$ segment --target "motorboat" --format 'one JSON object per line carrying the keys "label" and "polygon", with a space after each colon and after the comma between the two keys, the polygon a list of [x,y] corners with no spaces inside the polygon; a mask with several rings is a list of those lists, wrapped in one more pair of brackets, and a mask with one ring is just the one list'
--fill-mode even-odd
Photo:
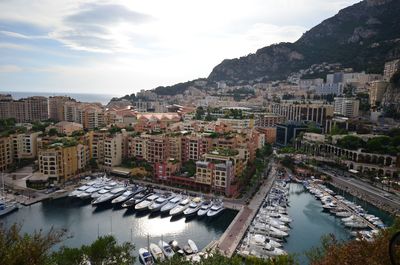
{"label": "motorboat", "polygon": [[158,245],[161,249],[164,255],[167,259],[169,259],[173,257],[175,253],[171,246],[164,241],[160,240],[158,244]]}
{"label": "motorboat", "polygon": [[119,196],[115,198],[110,202],[114,205],[125,202],[127,200],[133,196],[134,196],[134,192],[131,190],[127,190]]}
{"label": "motorboat", "polygon": [[197,212],[197,215],[200,217],[205,216],[209,210],[212,206],[213,204],[211,200],[206,200],[208,201],[204,201],[200,208]]}
{"label": "motorboat", "polygon": [[139,251],[139,257],[143,263],[145,265],[153,265],[155,263],[153,258],[149,251],[145,248],[140,248]]}
{"label": "motorboat", "polygon": [[127,189],[124,187],[117,187],[113,189],[108,193],[106,193],[98,198],[92,201],[91,205],[97,205],[108,202],[112,200],[122,194]]}
{"label": "motorboat", "polygon": [[156,261],[157,262],[161,262],[165,260],[165,257],[162,250],[157,244],[151,243],[149,246],[150,251]]}
{"label": "motorboat", "polygon": [[175,194],[168,192],[167,192],[158,197],[152,204],[148,206],[148,209],[153,212],[157,212],[158,211],[172,199],[175,197]]}
{"label": "motorboat", "polygon": [[253,227],[254,231],[255,231],[260,234],[271,236],[279,238],[287,237],[288,235],[289,234],[276,228],[272,226],[267,226],[263,224],[255,224]]}
{"label": "motorboat", "polygon": [[276,248],[282,247],[282,244],[272,239],[267,237],[267,236],[259,234],[252,234],[248,235],[250,236],[249,244],[254,244],[263,246],[263,245],[267,243],[274,247],[278,247]]}
{"label": "motorboat", "polygon": [[138,185],[136,185],[129,189],[122,194],[118,197],[114,199],[113,198],[112,204],[116,204],[123,203],[131,198],[137,194],[147,189],[143,187]]}
{"label": "motorboat", "polygon": [[275,256],[286,255],[287,253],[283,250],[279,248],[274,247],[270,244],[268,243],[263,247],[262,248],[262,252],[268,256]]}
{"label": "motorboat", "polygon": [[71,197],[76,197],[81,193],[85,191],[91,187],[92,186],[86,185],[84,185],[76,189],[70,193],[69,194],[68,196]]}
{"label": "motorboat", "polygon": [[200,197],[197,197],[193,198],[192,202],[190,202],[189,207],[183,211],[183,212],[186,217],[194,215],[196,215],[198,210],[199,210],[202,205],[203,202],[201,198]]}
{"label": "motorboat", "polygon": [[160,211],[162,214],[167,213],[172,209],[182,200],[182,196],[180,195],[178,195],[168,201],[165,205],[161,207]]}
{"label": "motorboat", "polygon": [[14,211],[18,210],[18,207],[17,203],[13,202],[0,201],[0,216],[3,216],[8,214]]}
{"label": "motorboat", "polygon": [[194,241],[190,239],[188,240],[188,244],[192,250],[194,254],[197,253],[198,253],[198,248]]}
{"label": "motorboat", "polygon": [[141,202],[147,197],[153,194],[153,193],[146,189],[138,193],[128,200],[123,203],[122,206],[123,207],[125,208],[132,207]]}
{"label": "motorboat", "polygon": [[348,221],[350,222],[346,222],[343,224],[347,227],[352,228],[356,228],[363,229],[368,227],[368,226],[365,222],[361,221]]}
{"label": "motorboat", "polygon": [[186,197],[181,202],[169,211],[170,215],[175,216],[182,214],[184,210],[188,208],[189,207],[190,199],[187,197]]}
{"label": "motorboat", "polygon": [[152,194],[144,199],[144,200],[139,203],[135,205],[135,210],[142,211],[148,209],[148,206],[152,204],[159,196],[159,194]]}
{"label": "motorboat", "polygon": [[94,200],[110,192],[112,188],[111,186],[106,186],[104,187],[100,190],[91,194],[91,198]]}
{"label": "motorboat", "polygon": [[168,243],[174,252],[182,256],[186,254],[185,253],[181,247],[180,249],[178,242],[175,240],[173,240]]}
{"label": "motorboat", "polygon": [[217,201],[215,202],[214,202],[210,209],[207,213],[207,216],[210,217],[214,217],[221,213],[224,209],[223,202],[221,201]]}

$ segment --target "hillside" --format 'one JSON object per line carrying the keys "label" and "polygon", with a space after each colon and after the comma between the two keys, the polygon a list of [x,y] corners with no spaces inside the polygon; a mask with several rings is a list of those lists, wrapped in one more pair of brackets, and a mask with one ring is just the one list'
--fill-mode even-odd
{"label": "hillside", "polygon": [[324,21],[307,32],[295,43],[282,43],[262,48],[255,53],[241,58],[225,60],[215,67],[207,79],[211,81],[218,81],[222,80],[234,82],[241,80],[247,81],[262,78],[270,80],[285,79],[289,73],[307,68],[313,64],[319,64],[323,62],[334,63],[340,63],[345,67],[351,67],[355,70],[363,70],[376,73],[382,72],[385,61],[400,57],[400,10],[400,0],[366,0],[342,10],[336,15]]}

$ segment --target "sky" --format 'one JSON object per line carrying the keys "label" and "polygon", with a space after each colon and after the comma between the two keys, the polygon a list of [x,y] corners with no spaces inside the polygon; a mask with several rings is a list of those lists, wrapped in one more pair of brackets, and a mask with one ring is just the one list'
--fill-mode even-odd
{"label": "sky", "polygon": [[274,43],[295,41],[305,32],[322,21],[334,15],[341,9],[360,1],[356,0],[184,0],[95,0],[0,0],[0,91],[24,91],[90,93],[100,93],[118,95],[130,94],[145,89],[151,89],[161,85],[168,85],[208,76],[212,69],[224,59],[235,58],[253,53],[258,49]]}

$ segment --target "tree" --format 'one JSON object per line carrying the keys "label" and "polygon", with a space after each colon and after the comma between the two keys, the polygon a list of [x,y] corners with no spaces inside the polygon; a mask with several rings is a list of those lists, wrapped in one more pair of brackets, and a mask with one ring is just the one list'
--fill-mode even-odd
{"label": "tree", "polygon": [[199,106],[196,110],[195,117],[196,120],[202,120],[204,115],[205,115],[205,111],[203,107]]}
{"label": "tree", "polygon": [[6,228],[3,224],[0,224],[0,264],[9,265],[23,265],[21,264],[39,265],[46,264],[48,260],[50,251],[55,245],[63,240],[65,235],[64,231],[57,231],[53,229],[46,233],[41,230],[37,231],[30,235],[28,234],[21,234],[21,225],[13,224],[10,228]]}
{"label": "tree", "polygon": [[54,136],[58,134],[57,129],[56,128],[52,128],[48,131],[48,135],[50,136]]}
{"label": "tree", "polygon": [[354,85],[350,84],[346,84],[343,89],[343,94],[347,97],[353,97],[354,93],[356,89],[356,87]]}
{"label": "tree", "polygon": [[[309,264],[316,265],[325,265],[348,264],[356,265],[373,264],[391,264],[388,253],[389,245],[390,240],[395,233],[399,231],[400,227],[400,221],[398,218],[391,228],[380,230],[379,234],[375,237],[373,241],[359,240],[353,240],[345,242],[338,241],[333,235],[329,235],[322,238],[320,247],[314,248],[307,252],[306,255],[310,261]],[[400,247],[397,245],[395,255],[399,261],[400,259]]]}
{"label": "tree", "polygon": [[120,265],[130,265],[135,263],[135,258],[133,255],[134,246],[128,242],[122,244],[118,244],[114,236],[106,236],[100,237],[90,245],[84,245],[79,248],[62,247],[60,250],[55,252],[51,255],[49,265],[69,265],[82,264],[85,260],[88,264],[95,265],[117,264]]}
{"label": "tree", "polygon": [[360,149],[358,148],[362,148],[365,146],[365,142],[360,138],[356,136],[350,135],[348,135],[338,140],[337,143],[338,146],[345,149],[356,150]]}

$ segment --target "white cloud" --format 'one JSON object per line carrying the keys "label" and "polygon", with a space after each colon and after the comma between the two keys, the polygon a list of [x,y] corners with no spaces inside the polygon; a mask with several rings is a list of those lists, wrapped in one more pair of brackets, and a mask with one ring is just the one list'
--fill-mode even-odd
{"label": "white cloud", "polygon": [[22,71],[22,68],[18,66],[14,65],[0,65],[0,73],[11,73],[18,72]]}
{"label": "white cloud", "polygon": [[[36,71],[53,71],[54,75],[50,75],[41,81],[42,87],[50,89],[55,85],[65,84],[65,89],[93,89],[93,91],[116,89],[122,93],[130,93],[142,88],[150,89],[158,85],[166,85],[208,75],[214,66],[224,59],[242,56],[273,43],[295,41],[310,27],[336,13],[341,8],[354,3],[359,0],[283,0],[279,1],[271,0],[209,0],[197,1],[175,0],[151,0],[147,1],[133,0],[102,1],[67,0],[63,1],[43,0],[28,1],[22,0],[0,1],[0,33],[4,36],[27,42],[32,41],[37,45],[41,38],[56,41],[64,46],[63,54],[71,50],[84,51],[82,60],[77,64],[64,65],[58,61]],[[37,27],[39,32],[20,32],[18,28],[14,29],[4,28],[1,21],[16,22]],[[16,43],[0,43],[0,47],[22,49],[27,46]]]}

